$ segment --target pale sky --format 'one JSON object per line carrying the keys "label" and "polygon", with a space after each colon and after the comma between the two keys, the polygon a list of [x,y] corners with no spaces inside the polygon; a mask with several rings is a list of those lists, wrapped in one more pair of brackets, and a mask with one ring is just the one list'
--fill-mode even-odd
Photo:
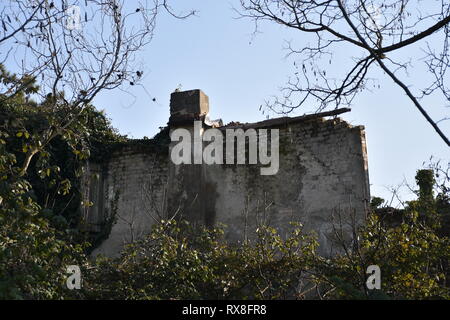
{"label": "pale sky", "polygon": [[[265,119],[258,107],[272,96],[279,94],[279,88],[285,84],[294,71],[292,59],[285,58],[287,51],[283,49],[286,45],[286,40],[291,40],[300,48],[311,40],[301,34],[272,23],[261,24],[258,35],[253,35],[254,23],[247,19],[234,19],[238,16],[231,8],[239,5],[237,0],[223,1],[202,0],[180,1],[173,0],[173,9],[181,11],[192,8],[198,11],[197,16],[181,21],[167,15],[159,15],[154,39],[140,57],[144,74],[142,87],[125,88],[128,93],[118,90],[100,95],[93,101],[97,108],[104,109],[114,125],[120,132],[134,138],[151,137],[168,122],[170,93],[181,84],[181,90],[201,89],[209,96],[211,118],[222,118],[225,123],[232,121],[253,122]],[[379,79],[380,89],[376,88],[371,92],[362,93],[355,101],[351,112],[341,116],[352,125],[365,125],[368,149],[371,196],[389,197],[388,188],[399,184],[405,179],[413,185],[415,171],[432,157],[448,163],[450,154],[447,147],[399,88],[382,73],[374,72],[369,76]],[[426,102],[427,111],[437,120],[450,115],[449,108],[444,101],[431,98]],[[352,53],[351,49],[338,52],[329,67],[330,73],[340,74]],[[414,62],[414,72],[399,75],[409,84],[420,84],[428,75],[419,63]],[[291,116],[312,112],[318,106],[312,105],[298,111]],[[450,121],[439,123],[446,136],[450,135]],[[420,53],[418,48],[409,48],[395,54],[408,56],[413,52]],[[402,196],[406,200],[411,197],[405,190]],[[431,37],[430,41],[440,41]]]}

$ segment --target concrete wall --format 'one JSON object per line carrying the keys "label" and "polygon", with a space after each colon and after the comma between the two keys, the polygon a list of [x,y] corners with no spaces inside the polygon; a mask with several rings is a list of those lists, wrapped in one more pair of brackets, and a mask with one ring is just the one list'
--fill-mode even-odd
{"label": "concrete wall", "polygon": [[[369,187],[364,130],[362,126],[353,127],[338,118],[327,120],[315,117],[307,117],[290,121],[266,122],[251,124],[255,128],[277,128],[280,133],[280,165],[277,175],[260,176],[259,165],[217,165],[193,164],[173,165],[168,154],[155,150],[143,150],[134,146],[124,146],[111,155],[110,160],[100,165],[91,164],[92,172],[102,171],[99,182],[91,179],[94,190],[90,190],[90,198],[98,200],[87,215],[97,226],[115,211],[115,219],[108,238],[93,252],[112,256],[118,253],[123,244],[134,240],[148,232],[156,219],[170,217],[176,214],[193,222],[209,225],[220,223],[227,225],[226,236],[230,242],[244,241],[258,225],[266,223],[278,228],[283,232],[287,230],[291,221],[301,221],[307,230],[313,230],[318,235],[322,254],[332,254],[332,214],[338,212],[355,213],[358,222],[364,219],[369,199]],[[189,125],[183,124],[189,130]]]}
{"label": "concrete wall", "polygon": [[333,215],[343,214],[347,220],[349,214],[356,214],[355,218],[359,223],[364,219],[369,198],[369,188],[363,126],[352,127],[340,119],[326,120],[320,118],[291,124],[270,126],[280,130],[280,163],[278,173],[274,175],[260,175],[260,165],[170,165],[170,173],[169,195],[173,197],[168,209],[174,212],[180,208],[186,218],[191,221],[211,225],[221,223],[227,225],[226,236],[229,241],[237,242],[251,236],[258,225],[267,224],[275,227],[284,233],[290,226],[289,222],[301,222],[307,230],[314,230],[319,238],[321,254],[332,254],[332,240]]}
{"label": "concrete wall", "polygon": [[[87,208],[86,218],[92,229],[98,232],[101,227],[110,231],[109,235],[93,253],[111,256],[117,255],[125,243],[131,242],[141,237],[149,231],[152,224],[164,215],[166,204],[165,200],[168,180],[168,163],[166,154],[147,150],[140,145],[121,146],[111,155],[108,162],[101,164],[90,164],[89,173],[91,183],[99,193],[93,196],[91,190],[92,207]],[[101,176],[97,175],[100,170]]]}
{"label": "concrete wall", "polygon": [[[346,123],[333,120],[326,121],[318,120],[290,125],[280,129],[280,167],[278,173],[272,176],[255,176],[255,171],[244,168],[236,179],[232,169],[218,170],[209,170],[208,175],[218,185],[216,206],[217,220],[232,226],[228,237],[237,239],[243,235],[243,226],[253,228],[263,220],[281,230],[285,230],[291,221],[299,221],[309,230],[313,230],[317,233],[323,254],[329,254],[332,248],[331,242],[332,228],[332,214],[355,212],[361,221],[364,217],[369,196],[367,171],[361,141],[363,133],[361,127],[350,128]],[[246,218],[233,208],[247,209]],[[223,177],[227,183],[220,183]]]}

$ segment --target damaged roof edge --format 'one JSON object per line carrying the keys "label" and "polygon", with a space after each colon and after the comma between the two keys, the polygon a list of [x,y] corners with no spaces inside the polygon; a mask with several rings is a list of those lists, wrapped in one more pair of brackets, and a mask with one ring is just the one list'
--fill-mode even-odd
{"label": "damaged roof edge", "polygon": [[253,123],[243,123],[226,125],[219,128],[220,129],[226,129],[239,128],[243,129],[254,128],[267,128],[291,123],[295,123],[314,119],[321,118],[328,116],[334,116],[351,111],[351,108],[340,108],[330,111],[322,112],[313,114],[309,114],[295,117],[283,117],[271,119]]}

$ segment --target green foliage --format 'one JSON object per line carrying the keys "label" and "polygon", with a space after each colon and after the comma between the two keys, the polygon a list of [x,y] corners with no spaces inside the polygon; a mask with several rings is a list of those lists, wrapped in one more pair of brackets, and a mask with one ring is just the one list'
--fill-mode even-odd
{"label": "green foliage", "polygon": [[405,209],[393,211],[402,218],[393,222],[379,209],[372,212],[365,223],[359,230],[357,240],[352,243],[340,243],[343,253],[325,264],[320,273],[330,279],[335,289],[333,296],[337,298],[374,298],[373,293],[367,290],[365,284],[365,271],[368,265],[378,265],[382,273],[382,285],[381,292],[376,292],[376,298],[383,296],[392,298],[409,299],[450,299],[450,272],[449,268],[450,252],[450,240],[448,236],[448,229],[441,228],[448,225],[448,218],[447,213],[450,207],[448,179],[440,183],[436,197],[433,190],[437,188],[437,181],[434,177],[440,172],[437,167],[432,170],[418,170],[416,180],[419,187],[417,200],[410,201]]}
{"label": "green foliage", "polygon": [[69,294],[64,288],[66,266],[72,264],[82,264],[83,260],[82,247],[78,245],[72,245],[63,240],[64,238],[59,232],[50,226],[49,222],[42,214],[42,208],[37,204],[29,182],[17,176],[18,168],[14,167],[15,161],[14,155],[5,151],[4,144],[0,148],[0,277],[0,299],[48,299],[63,298]]}
{"label": "green foliage", "polygon": [[433,189],[435,185],[436,182],[434,178],[434,172],[431,170],[427,169],[417,170],[416,179],[417,184],[419,187],[419,200],[423,202],[433,201]]}
{"label": "green foliage", "polygon": [[[433,229],[421,223],[416,212],[410,212],[404,222],[394,227],[387,227],[377,215],[371,214],[359,233],[359,239],[352,250],[348,250],[332,259],[320,267],[320,274],[329,280],[336,289],[332,296],[336,298],[358,299],[363,298],[373,298],[373,294],[376,293],[376,298],[383,296],[395,299],[429,299],[433,298],[450,299],[450,290],[445,280],[448,276],[445,263],[450,257],[450,242],[448,238],[439,237]],[[365,283],[368,276],[364,273],[369,265],[378,265],[381,270],[381,292],[367,290]]]}
{"label": "green foliage", "polygon": [[372,197],[370,204],[371,211],[379,208],[385,201],[383,198],[377,197]]}
{"label": "green foliage", "polygon": [[[127,247],[117,259],[97,258],[95,266],[89,273],[83,293],[86,298],[118,299],[301,299],[305,298],[326,299],[450,299],[448,262],[450,257],[450,240],[438,232],[435,224],[428,224],[420,217],[415,204],[403,211],[402,222],[392,225],[375,213],[370,214],[365,224],[359,227],[355,238],[348,243],[336,241],[336,254],[331,257],[323,257],[317,254],[318,244],[314,237],[305,233],[300,225],[294,225],[292,231],[283,239],[275,229],[265,226],[258,229],[253,240],[243,244],[229,244],[223,239],[224,230],[220,228],[209,229],[194,227],[183,221],[179,222],[171,221],[157,225],[149,236]],[[381,270],[381,290],[368,290],[366,284],[368,276],[366,270],[369,265],[378,265]]]}
{"label": "green foliage", "polygon": [[88,298],[115,299],[274,299],[287,298],[296,292],[299,277],[311,264],[317,244],[312,237],[303,236],[299,225],[294,229],[287,239],[283,240],[274,229],[267,227],[259,228],[254,244],[232,245],[226,243],[223,238],[223,230],[219,228],[210,229],[194,227],[186,222],[168,221],[156,226],[149,236],[127,247],[120,258],[114,259],[100,258],[85,280],[84,292]]}
{"label": "green foliage", "polygon": [[[19,90],[16,96],[6,99],[0,98],[0,123],[1,141],[5,151],[15,156],[15,174],[25,177],[30,184],[36,197],[36,201],[43,209],[43,213],[52,225],[60,230],[69,228],[74,232],[78,232],[80,223],[79,206],[81,202],[81,192],[80,179],[84,162],[90,157],[90,161],[96,161],[108,154],[114,143],[126,141],[126,137],[119,135],[102,112],[97,111],[93,106],[87,105],[82,109],[78,109],[65,105],[63,94],[58,97],[49,96],[40,103],[36,103],[28,97],[38,89],[33,78],[23,84],[23,90]],[[18,81],[17,76],[7,73],[0,64],[0,80],[6,85],[12,82]],[[73,117],[77,117],[76,121],[66,122]]]}
{"label": "green foliage", "polygon": [[91,150],[96,150],[92,145],[100,145],[102,138],[107,144],[111,140],[120,138],[110,127],[108,120],[91,106],[86,107],[80,114],[80,119],[65,127],[60,126],[67,117],[73,116],[73,110],[62,105],[56,108],[47,108],[48,104],[56,104],[61,97],[48,97],[40,103],[31,101],[29,95],[38,91],[34,79],[25,77],[18,79],[15,75],[7,73],[0,64],[0,82],[5,86],[15,83],[21,88],[12,98],[5,99],[0,95],[0,299],[50,299],[71,297],[75,293],[65,290],[66,268],[70,264],[84,265],[86,258],[84,254],[87,246],[79,235],[79,211],[80,195],[79,176],[82,163],[89,155]]}
{"label": "green foliage", "polygon": [[[450,198],[448,172],[436,167],[418,171],[416,178],[419,187],[417,200],[410,201],[405,209],[395,211],[396,218],[394,223],[381,214],[383,199],[374,197],[371,202],[372,211],[364,225],[355,227],[352,242],[337,241],[336,255],[326,258],[317,254],[318,243],[313,236],[305,233],[301,225],[293,225],[291,232],[282,237],[274,228],[261,226],[250,241],[238,245],[225,242],[223,228],[202,228],[183,221],[161,221],[149,235],[127,246],[119,257],[114,259],[100,257],[92,260],[87,259],[88,246],[80,229],[80,217],[78,207],[81,201],[80,184],[81,166],[88,159],[100,162],[117,147],[128,141],[114,130],[103,113],[90,106],[75,111],[63,103],[64,96],[48,96],[40,104],[31,100],[29,96],[38,91],[34,78],[19,78],[5,71],[0,63],[0,80],[3,86],[18,84],[22,88],[13,97],[6,100],[0,96],[0,299],[288,299],[314,298],[365,299],[450,299],[449,285],[450,229]],[[81,266],[84,282],[81,291],[66,290],[66,267],[73,264]],[[150,142],[142,141],[135,142],[146,150],[166,151],[169,140],[167,127]],[[367,277],[366,270],[368,265],[378,265],[381,269],[381,290],[369,291],[365,285]],[[106,237],[115,220],[113,213],[104,233],[99,234],[94,244]],[[77,121],[64,122],[75,114]]]}

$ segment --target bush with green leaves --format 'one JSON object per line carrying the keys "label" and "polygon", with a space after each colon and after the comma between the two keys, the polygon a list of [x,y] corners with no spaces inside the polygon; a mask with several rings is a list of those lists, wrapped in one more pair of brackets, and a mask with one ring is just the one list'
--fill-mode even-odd
{"label": "bush with green leaves", "polygon": [[[383,199],[374,198],[371,204],[371,211],[364,226],[352,226],[350,242],[336,227],[336,254],[331,257],[322,257],[317,254],[318,243],[313,235],[305,233],[301,225],[293,225],[291,232],[283,236],[270,226],[260,226],[251,241],[241,243],[229,243],[225,240],[223,227],[208,228],[191,225],[185,221],[160,221],[149,235],[125,247],[120,257],[88,259],[84,234],[81,230],[79,210],[81,165],[88,159],[101,162],[117,143],[122,143],[127,140],[113,129],[104,114],[88,105],[68,127],[54,126],[62,123],[69,111],[64,106],[48,109],[46,103],[55,104],[60,97],[52,96],[38,104],[28,98],[38,89],[33,79],[24,79],[23,88],[16,95],[5,100],[0,95],[0,299],[301,299],[305,298],[332,299],[450,299],[449,257],[450,193],[448,171],[435,167],[431,170],[419,170],[416,178],[418,183],[417,200],[411,201],[401,210],[379,209]],[[82,267],[83,289],[70,291],[66,287],[66,267],[74,264]],[[366,270],[369,265],[378,265],[381,270],[381,290],[368,290],[365,284],[367,277]],[[0,64],[0,81],[5,85],[19,81]],[[158,144],[168,146],[168,129],[155,138]],[[56,135],[50,139],[45,136],[46,131]],[[394,218],[381,212],[393,212]]]}
{"label": "bush with green leaves", "polygon": [[299,280],[309,267],[313,260],[317,243],[312,237],[302,235],[301,226],[296,226],[284,241],[272,227],[262,227],[258,230],[254,243],[230,244],[223,239],[223,228],[210,228],[194,227],[185,221],[176,222],[172,220],[157,225],[147,237],[128,246],[118,259],[97,258],[95,267],[89,270],[83,291],[87,298],[117,299],[280,299],[292,297],[298,292]]}
{"label": "bush with green leaves", "polygon": [[[71,264],[83,265],[86,261],[85,253],[87,245],[80,231],[80,189],[79,180],[82,164],[92,152],[94,155],[103,153],[110,143],[122,139],[111,127],[106,117],[91,106],[87,106],[80,115],[80,119],[63,129],[56,129],[55,123],[63,121],[69,111],[63,107],[50,110],[46,105],[56,97],[50,97],[39,103],[33,101],[29,97],[39,89],[33,78],[24,78],[19,90],[14,96],[6,98],[0,95],[0,298],[9,299],[53,299],[78,295],[65,289],[66,267]],[[14,75],[7,72],[0,63],[0,82],[6,86],[19,81]],[[44,134],[50,131],[55,133],[51,139]]]}
{"label": "bush with green leaves", "polygon": [[[335,222],[335,255],[328,257],[317,255],[318,244],[313,235],[305,233],[301,225],[294,225],[292,231],[284,237],[271,227],[263,226],[257,230],[253,241],[236,244],[227,243],[223,237],[224,229],[194,227],[184,221],[163,222],[155,227],[150,235],[128,246],[117,259],[98,258],[88,273],[84,293],[86,298],[127,299],[301,299],[305,298],[322,299],[450,299],[449,277],[450,239],[441,233],[441,212],[444,196],[418,190],[418,200],[411,201],[405,209],[392,211],[400,217],[388,219],[374,208],[363,225],[353,226],[345,231]],[[366,285],[367,277],[366,270],[369,265],[378,265],[381,270],[381,290],[369,290]],[[429,177],[429,174],[418,171],[418,177]],[[418,178],[419,188],[423,184]]]}
{"label": "bush with green leaves", "polygon": [[[448,224],[448,218],[446,214],[450,208],[448,183],[450,182],[447,178],[440,182],[436,191],[437,184],[434,175],[441,171],[435,168],[431,170],[427,169],[418,170],[416,180],[420,190],[416,190],[417,200],[410,201],[403,210],[390,210],[397,217],[393,219],[385,214],[386,210],[373,210],[368,217],[364,225],[357,230],[357,237],[350,242],[345,242],[337,230],[337,244],[342,253],[329,260],[324,260],[318,264],[319,268],[317,274],[332,292],[331,297],[352,299],[359,298],[423,299],[450,299],[450,272],[449,268],[450,254],[450,240],[442,228],[442,224]],[[369,265],[378,265],[381,270],[381,290],[369,291],[365,284],[367,277],[366,270]]]}
{"label": "bush with green leaves", "polygon": [[73,245],[67,242],[68,237],[51,226],[41,207],[36,201],[36,197],[29,182],[17,175],[20,169],[15,166],[16,161],[14,155],[5,151],[4,140],[0,139],[0,299],[60,299],[73,294],[67,290],[65,284],[67,266],[73,264],[83,264],[84,258],[82,245]]}
{"label": "bush with green leaves", "polygon": [[[342,245],[343,253],[329,259],[319,258],[316,271],[316,275],[326,287],[329,297],[341,299],[450,299],[450,289],[446,280],[448,276],[448,261],[450,257],[450,242],[448,238],[438,236],[436,231],[420,222],[417,213],[411,212],[400,225],[393,227],[385,226],[375,213],[369,216],[364,226],[359,230],[358,239],[351,244]],[[368,290],[366,283],[368,276],[365,271],[369,265],[376,265],[380,267],[381,273],[381,290]]]}

